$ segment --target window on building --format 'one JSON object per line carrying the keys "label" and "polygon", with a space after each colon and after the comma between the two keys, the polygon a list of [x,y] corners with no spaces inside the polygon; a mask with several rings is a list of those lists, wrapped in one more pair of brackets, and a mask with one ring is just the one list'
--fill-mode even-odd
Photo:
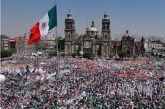
{"label": "window on building", "polygon": [[68,36],[68,39],[70,39],[70,33]]}
{"label": "window on building", "polygon": [[105,24],[105,29],[107,29],[107,24]]}
{"label": "window on building", "polygon": [[8,44],[4,44],[4,46],[8,46]]}
{"label": "window on building", "polygon": [[107,35],[105,35],[105,39],[107,39]]}

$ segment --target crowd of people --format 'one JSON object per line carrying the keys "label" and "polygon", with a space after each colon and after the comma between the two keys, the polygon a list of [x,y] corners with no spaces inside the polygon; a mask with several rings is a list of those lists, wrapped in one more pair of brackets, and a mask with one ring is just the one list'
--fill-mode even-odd
{"label": "crowd of people", "polygon": [[31,59],[25,56],[16,56],[5,60],[4,64],[2,60],[1,70],[1,74],[5,75],[6,79],[1,85],[0,106],[5,109],[59,109],[165,109],[165,80],[162,79],[165,73],[165,61],[140,60],[132,61],[121,61],[100,59],[94,60],[89,60],[82,58],[60,58],[57,64],[57,57],[51,58],[39,58]]}

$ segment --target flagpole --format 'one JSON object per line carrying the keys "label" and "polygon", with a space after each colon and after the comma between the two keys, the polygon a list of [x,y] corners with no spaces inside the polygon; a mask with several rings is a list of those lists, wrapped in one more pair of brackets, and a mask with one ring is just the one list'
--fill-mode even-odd
{"label": "flagpole", "polygon": [[16,41],[16,45],[17,53],[18,55],[18,41]]}
{"label": "flagpole", "polygon": [[[56,36],[55,40],[56,46],[57,60],[57,74],[56,72],[57,75],[57,79],[58,77],[60,72],[59,71],[59,59],[58,46],[58,27],[57,29],[58,25],[57,24],[56,28],[55,32],[56,30]],[[55,0],[56,10],[57,8],[57,0]]]}
{"label": "flagpole", "polygon": [[56,46],[57,58],[57,78],[59,75],[59,59],[58,46],[58,37],[57,26],[56,29]]}
{"label": "flagpole", "polygon": [[26,48],[27,50],[26,46],[27,48],[26,40],[27,34],[25,32],[24,37],[24,46],[25,52],[26,54]]}

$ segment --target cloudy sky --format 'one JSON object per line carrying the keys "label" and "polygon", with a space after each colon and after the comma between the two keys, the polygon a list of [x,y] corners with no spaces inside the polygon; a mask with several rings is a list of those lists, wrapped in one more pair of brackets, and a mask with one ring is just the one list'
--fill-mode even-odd
{"label": "cloudy sky", "polygon": [[[53,7],[55,3],[57,3],[58,19],[58,35],[64,36],[64,20],[69,9],[73,15],[75,19],[76,27],[76,31],[79,35],[85,33],[85,29],[87,25],[91,26],[91,21],[94,20],[96,26],[100,31],[101,27],[101,20],[105,11],[108,11],[111,21],[111,31],[112,35],[123,34],[127,28],[130,32],[130,34],[142,35],[146,36],[150,35],[154,36],[165,37],[165,0],[1,0],[1,34],[12,36],[20,36],[25,33],[29,32],[30,28],[38,21],[47,13],[49,9]],[[55,31],[53,28],[52,33]]]}

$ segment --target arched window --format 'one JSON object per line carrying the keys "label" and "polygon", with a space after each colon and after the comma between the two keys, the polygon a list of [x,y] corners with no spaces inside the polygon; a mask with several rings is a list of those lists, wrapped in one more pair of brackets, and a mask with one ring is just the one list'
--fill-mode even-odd
{"label": "arched window", "polygon": [[103,36],[106,38],[104,39],[107,39],[107,35]]}
{"label": "arched window", "polygon": [[68,36],[68,39],[70,39],[70,33]]}

